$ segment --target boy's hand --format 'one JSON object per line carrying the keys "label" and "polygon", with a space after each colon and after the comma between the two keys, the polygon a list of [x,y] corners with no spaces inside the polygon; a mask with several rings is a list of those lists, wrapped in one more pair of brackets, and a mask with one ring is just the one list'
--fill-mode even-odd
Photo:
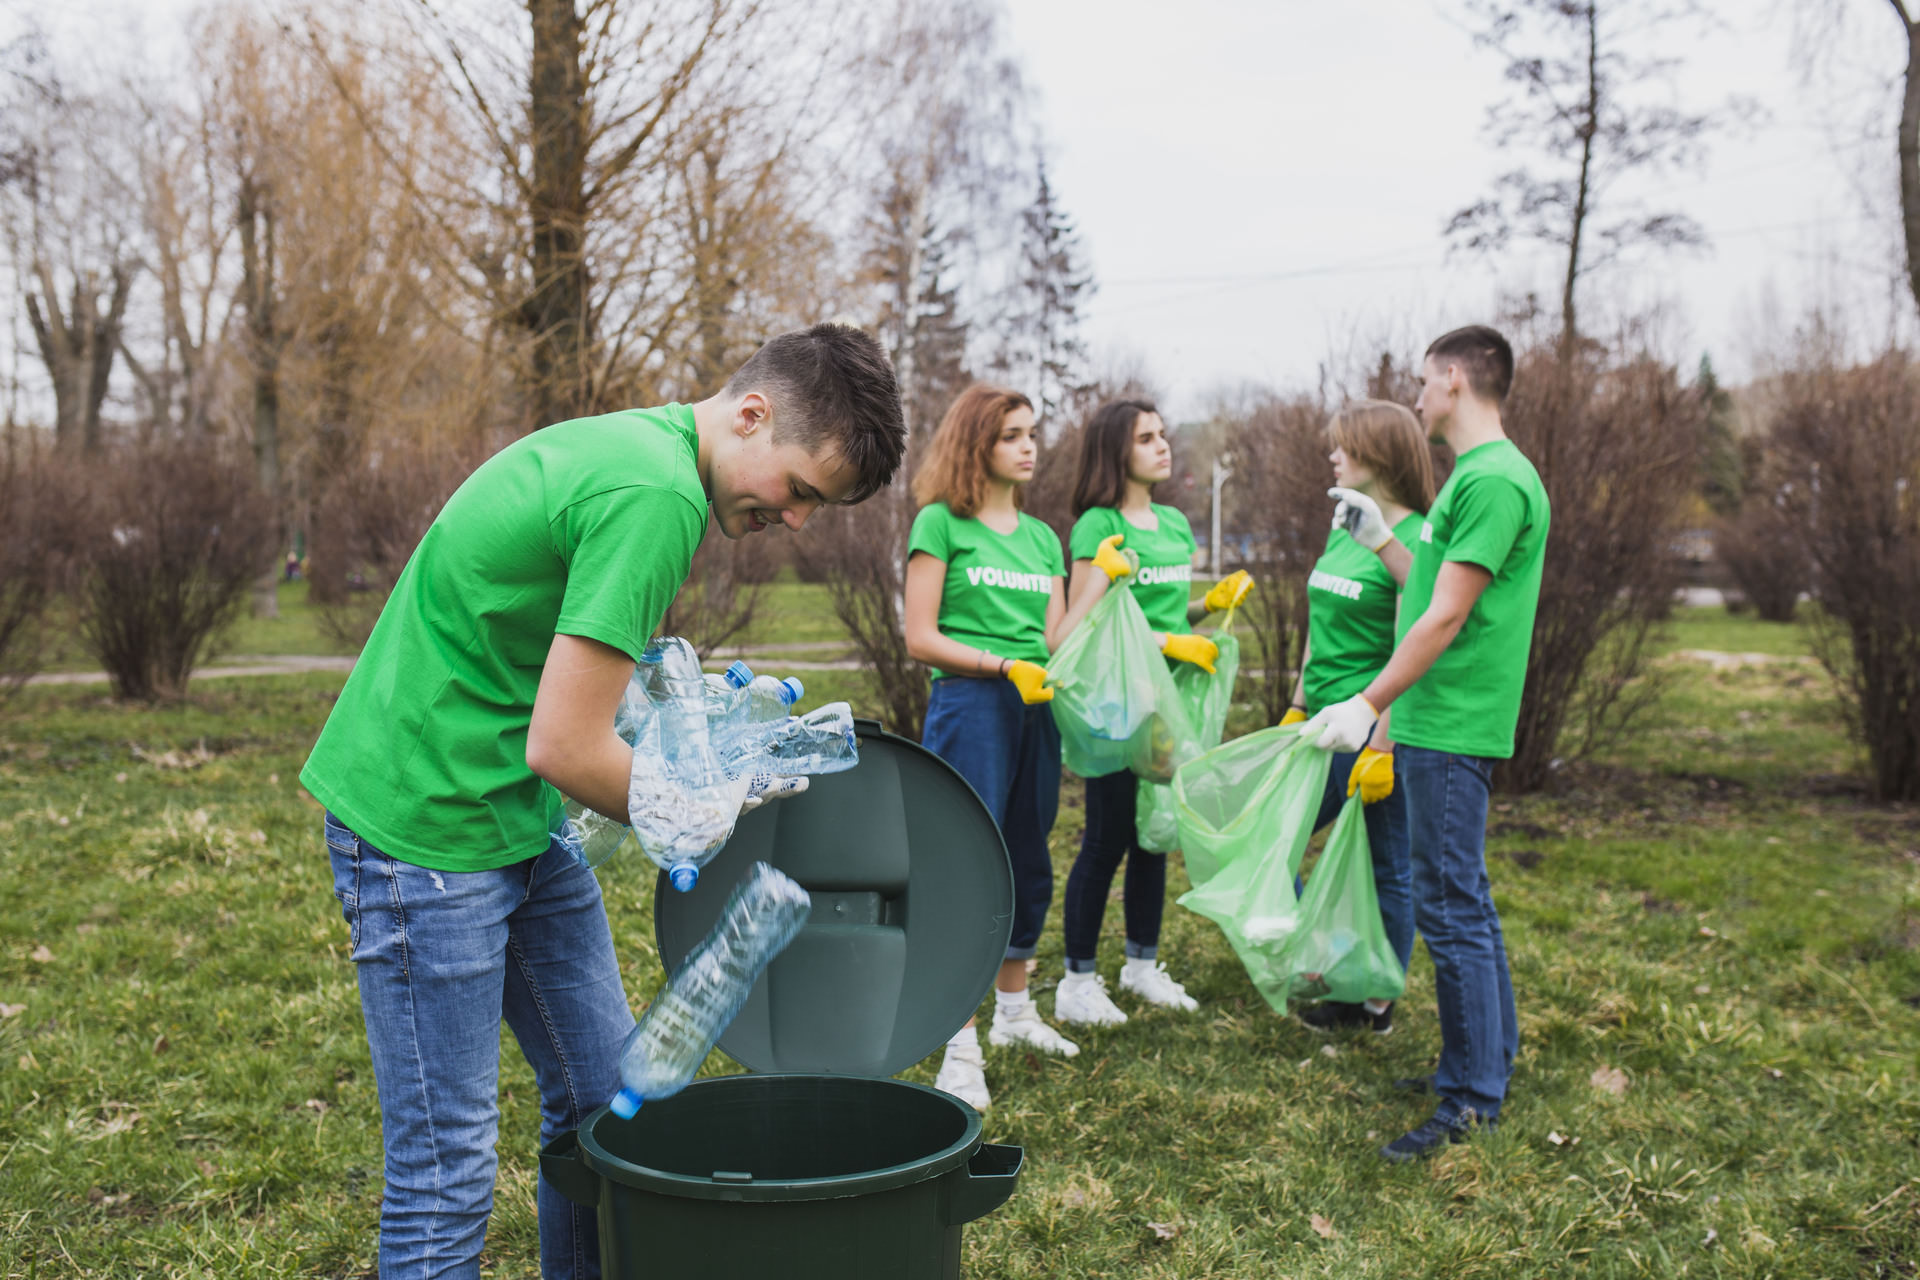
{"label": "boy's hand", "polygon": [[1094,567],[1102,571],[1113,581],[1133,573],[1137,562],[1119,549],[1124,539],[1124,534],[1114,534],[1103,540],[1099,545],[1092,562]]}
{"label": "boy's hand", "polygon": [[1370,805],[1391,796],[1394,785],[1394,773],[1393,754],[1366,747],[1360,751],[1349,776],[1347,794],[1350,798],[1357,789],[1364,805]]}
{"label": "boy's hand", "polygon": [[1328,496],[1338,499],[1333,518],[1333,527],[1344,528],[1356,541],[1371,551],[1379,551],[1393,536],[1377,503],[1371,498],[1354,489],[1336,487],[1328,490]]}
{"label": "boy's hand", "polygon": [[1214,641],[1200,635],[1189,634],[1168,634],[1162,645],[1162,651],[1167,657],[1197,666],[1209,674],[1215,674],[1214,662],[1218,655],[1218,647]]}
{"label": "boy's hand", "polygon": [[1055,690],[1045,687],[1049,676],[1044,667],[1026,660],[1012,660],[1004,675],[1018,690],[1024,704],[1033,705],[1052,701]]}
{"label": "boy's hand", "polygon": [[740,809],[742,815],[752,812],[764,803],[797,795],[805,792],[808,788],[810,780],[807,776],[775,777],[757,780],[751,785]]}
{"label": "boy's hand", "polygon": [[1217,583],[1205,594],[1203,605],[1210,613],[1237,607],[1253,587],[1253,580],[1247,571],[1239,570]]}
{"label": "boy's hand", "polygon": [[1321,749],[1336,752],[1358,751],[1368,740],[1380,713],[1362,696],[1357,694],[1346,700],[1324,708],[1302,725],[1301,734]]}

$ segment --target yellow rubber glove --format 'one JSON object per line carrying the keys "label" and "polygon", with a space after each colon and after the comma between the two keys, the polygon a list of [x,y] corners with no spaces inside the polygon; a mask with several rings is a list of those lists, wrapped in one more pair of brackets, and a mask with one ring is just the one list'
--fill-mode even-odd
{"label": "yellow rubber glove", "polygon": [[1134,564],[1118,550],[1124,539],[1124,534],[1116,534],[1108,537],[1100,543],[1092,562],[1095,567],[1106,573],[1111,581],[1134,573]]}
{"label": "yellow rubber glove", "polygon": [[1204,607],[1211,613],[1237,607],[1253,587],[1253,581],[1248,571],[1240,570],[1226,577],[1209,589],[1203,600]]}
{"label": "yellow rubber glove", "polygon": [[1369,805],[1389,797],[1393,793],[1394,781],[1393,753],[1381,752],[1368,747],[1360,751],[1349,776],[1347,793],[1350,798],[1357,789],[1364,804]]}
{"label": "yellow rubber glove", "polygon": [[1283,717],[1280,723],[1281,727],[1305,721],[1308,717],[1307,712],[1301,707],[1290,707]]}
{"label": "yellow rubber glove", "polygon": [[1054,690],[1045,686],[1049,675],[1043,666],[1026,660],[1012,660],[1005,673],[1005,677],[1014,684],[1025,704],[1034,705],[1051,701],[1054,696]]}
{"label": "yellow rubber glove", "polygon": [[1201,635],[1190,634],[1169,634],[1161,650],[1167,657],[1197,666],[1209,674],[1215,674],[1214,662],[1218,655],[1218,647],[1215,642]]}

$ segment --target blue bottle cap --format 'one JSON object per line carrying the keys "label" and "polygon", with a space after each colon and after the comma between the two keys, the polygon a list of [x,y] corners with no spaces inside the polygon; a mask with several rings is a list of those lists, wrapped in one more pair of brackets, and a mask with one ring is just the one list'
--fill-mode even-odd
{"label": "blue bottle cap", "polygon": [[623,1086],[610,1101],[609,1110],[622,1119],[630,1119],[636,1114],[643,1101],[642,1096]]}
{"label": "blue bottle cap", "polygon": [[673,888],[682,893],[689,892],[695,887],[699,876],[698,868],[689,863],[681,863],[669,869],[668,875]]}
{"label": "blue bottle cap", "polygon": [[781,695],[782,699],[786,705],[792,706],[805,695],[804,685],[797,677],[788,677],[780,681]]}
{"label": "blue bottle cap", "polygon": [[752,682],[754,674],[749,666],[742,661],[736,659],[728,666],[723,674],[728,683],[735,688],[744,688]]}

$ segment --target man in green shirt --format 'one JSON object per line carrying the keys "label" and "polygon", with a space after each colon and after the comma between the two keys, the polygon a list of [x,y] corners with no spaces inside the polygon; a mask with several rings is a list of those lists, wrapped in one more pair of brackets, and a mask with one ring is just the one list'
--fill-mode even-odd
{"label": "man in green shirt", "polygon": [[1336,515],[1404,584],[1397,646],[1387,666],[1360,693],[1323,709],[1304,728],[1324,749],[1356,750],[1387,707],[1409,807],[1416,921],[1433,963],[1443,1050],[1433,1078],[1415,1082],[1438,1095],[1433,1118],[1381,1149],[1390,1161],[1413,1160],[1470,1135],[1475,1125],[1496,1123],[1518,1047],[1517,1019],[1502,931],[1485,865],[1486,816],[1493,762],[1510,756],[1529,652],[1550,518],[1548,498],[1534,468],[1505,435],[1500,410],[1514,374],[1511,349],[1500,333],[1480,325],[1443,334],[1427,351],[1418,408],[1431,436],[1445,439],[1458,459],[1410,553],[1386,528],[1376,505],[1359,493],[1342,489]]}
{"label": "man in green shirt", "polygon": [[[560,839],[563,793],[625,822],[633,753],[614,732],[615,712],[637,660],[684,579],[710,519],[731,539],[780,523],[797,531],[821,504],[859,502],[890,482],[904,451],[905,431],[892,367],[872,337],[842,325],[820,325],[769,341],[710,400],[564,422],[530,434],[486,461],[448,501],[407,564],[300,777],[326,808],[325,835],[351,943],[381,1105],[386,1177],[378,1255],[382,1277],[477,1276],[495,1176],[499,1026],[504,1018],[533,1068],[542,1094],[542,1141],[576,1126],[617,1088],[618,1055],[632,1023],[597,882]],[[595,1217],[542,1181],[537,1189],[543,1275],[599,1275]]]}

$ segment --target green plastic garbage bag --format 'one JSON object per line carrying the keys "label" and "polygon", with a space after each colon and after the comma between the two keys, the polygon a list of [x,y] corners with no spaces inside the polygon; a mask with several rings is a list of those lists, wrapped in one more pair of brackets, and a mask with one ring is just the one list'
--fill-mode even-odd
{"label": "green plastic garbage bag", "polygon": [[[1185,708],[1194,737],[1191,749],[1173,748],[1175,768],[1221,743],[1239,666],[1240,648],[1238,637],[1231,632],[1231,613],[1213,637],[1219,651],[1213,675],[1189,663],[1176,663],[1170,677]],[[1157,782],[1151,772],[1142,774],[1138,792],[1136,826],[1139,847],[1150,852],[1170,852],[1179,846],[1176,808],[1169,779]]]}
{"label": "green plastic garbage bag", "polygon": [[1297,724],[1267,729],[1232,740],[1179,768],[1172,787],[1177,819],[1178,839],[1192,883],[1204,885],[1224,868],[1247,857],[1261,858],[1277,846],[1284,846],[1287,860],[1296,868],[1310,837],[1330,766],[1331,755],[1303,744]]}
{"label": "green plastic garbage bag", "polygon": [[1356,794],[1345,803],[1300,898],[1298,923],[1286,940],[1278,957],[1284,989],[1280,1001],[1267,997],[1283,1013],[1285,1000],[1326,999],[1354,1003],[1367,999],[1393,1000],[1404,992],[1405,975],[1384,931],[1372,869],[1372,859],[1360,795]]}
{"label": "green plastic garbage bag", "polygon": [[1063,764],[1081,777],[1099,777],[1130,768],[1136,756],[1149,753],[1156,711],[1164,706],[1171,709],[1176,730],[1185,728],[1185,718],[1166,661],[1153,641],[1151,630],[1130,588],[1117,584],[1108,590],[1047,664],[1055,696],[1050,704],[1062,741]]}

